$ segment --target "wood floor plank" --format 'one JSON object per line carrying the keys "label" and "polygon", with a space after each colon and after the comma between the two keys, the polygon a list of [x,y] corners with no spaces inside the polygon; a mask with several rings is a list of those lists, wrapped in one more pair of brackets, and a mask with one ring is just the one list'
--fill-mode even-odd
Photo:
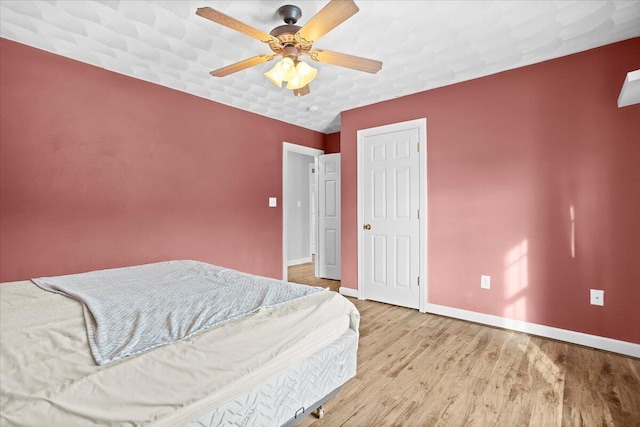
{"label": "wood floor plank", "polygon": [[603,369],[601,353],[592,353],[586,348],[575,347],[568,352],[563,406],[562,424],[569,426],[613,426],[613,420],[609,409],[605,401],[601,397],[598,384],[602,382],[600,377]]}
{"label": "wood floor plank", "polygon": [[528,361],[530,384],[528,398],[531,402],[531,416],[529,425],[561,425],[562,417],[562,407],[564,395],[564,384],[566,368],[566,345],[537,337],[532,337],[527,348],[525,357]]}
{"label": "wood floor plank", "polygon": [[528,337],[515,333],[504,334],[505,331],[494,329],[497,347],[491,347],[491,352],[475,367],[476,371],[472,373],[473,376],[486,381],[486,386],[482,393],[476,399],[483,404],[476,405],[474,410],[469,418],[476,424],[496,425],[499,417],[509,405],[510,392],[517,378],[517,372],[523,358],[522,350],[528,343]]}
{"label": "wood floor plank", "polygon": [[638,390],[640,390],[640,364],[633,360],[619,355],[609,354],[612,359],[611,363],[616,375],[616,379],[614,387],[619,397],[621,410],[626,414],[640,414],[640,399],[638,395]]}
{"label": "wood floor plank", "polygon": [[476,425],[478,419],[483,419],[489,422],[497,417],[496,410],[489,402],[483,402],[479,405],[480,397],[486,394],[490,380],[490,375],[483,371],[486,367],[486,360],[496,361],[497,355],[496,349],[499,344],[499,336],[493,328],[481,328],[476,324],[478,333],[462,350],[457,358],[453,358],[454,363],[451,369],[447,370],[438,383],[434,395],[440,396],[439,400],[434,400],[432,396],[427,396],[428,400],[442,411],[435,417],[453,425]]}
{"label": "wood floor plank", "polygon": [[[350,299],[361,313],[361,333],[358,354],[358,371],[356,377],[347,382],[340,393],[325,404],[326,414],[322,421],[310,416],[299,424],[304,427],[329,426],[359,427],[368,426],[503,426],[508,427],[603,426],[640,427],[640,360],[562,342],[416,311],[375,302]],[[313,275],[313,263],[298,268],[299,276],[289,268],[289,280],[303,283]],[[312,284],[338,290],[341,282],[314,278]]]}
{"label": "wood floor plank", "polygon": [[456,353],[456,348],[462,348],[464,343],[455,336],[447,334],[440,334],[434,340],[430,347],[426,348],[424,352],[417,356],[407,367],[406,371],[399,375],[399,380],[408,383],[407,392],[404,398],[420,402],[425,402],[436,394],[442,394],[437,392],[437,388],[444,379],[460,371],[457,357],[452,355],[452,348],[455,355]]}
{"label": "wood floor plank", "polygon": [[565,395],[563,413],[563,425],[589,425],[596,423],[600,425],[640,426],[640,399],[638,395],[640,388],[640,383],[633,373],[640,365],[637,359],[626,358],[622,356],[604,352],[595,351],[575,346],[570,348],[570,359],[568,363],[565,384]]}

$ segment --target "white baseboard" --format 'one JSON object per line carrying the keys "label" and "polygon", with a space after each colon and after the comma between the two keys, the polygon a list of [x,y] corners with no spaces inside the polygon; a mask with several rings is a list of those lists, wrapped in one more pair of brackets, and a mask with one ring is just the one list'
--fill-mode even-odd
{"label": "white baseboard", "polygon": [[304,258],[287,261],[287,266],[293,266],[302,264],[309,263],[312,261],[311,257],[308,257]]}
{"label": "white baseboard", "polygon": [[359,290],[350,288],[342,287],[342,285],[339,289],[339,293],[342,295],[349,297],[356,298],[358,298],[358,291]]}
{"label": "white baseboard", "polygon": [[[640,344],[639,344],[593,335],[527,322],[523,321],[513,320],[498,316],[486,314],[439,305],[426,303],[426,312],[488,325],[517,331],[590,347],[617,353],[633,357],[640,358]],[[343,293],[343,289],[347,289],[357,296],[356,290],[340,287],[340,293],[347,296],[352,296]]]}

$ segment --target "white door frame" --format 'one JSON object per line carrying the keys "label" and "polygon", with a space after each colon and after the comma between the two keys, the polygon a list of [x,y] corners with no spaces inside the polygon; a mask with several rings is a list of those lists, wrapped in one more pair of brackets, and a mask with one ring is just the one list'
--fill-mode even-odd
{"label": "white door frame", "polygon": [[[324,154],[324,150],[316,149],[304,146],[286,142],[283,142],[283,161],[282,200],[282,229],[283,233],[282,238],[282,248],[283,280],[288,281],[287,250],[287,211],[286,209],[288,201],[286,195],[286,190],[288,166],[288,152],[294,152],[315,157],[315,166],[317,171],[318,157],[319,155]],[[316,199],[317,197],[317,190],[316,192]],[[316,231],[316,238],[317,236],[317,229]]]}
{"label": "white door frame", "polygon": [[420,226],[419,245],[420,251],[419,274],[420,280],[419,299],[419,311],[425,314],[427,305],[427,215],[427,155],[426,118],[391,124],[357,131],[357,209],[358,221],[357,225],[358,233],[358,298],[363,300],[365,295],[364,272],[364,234],[363,230],[364,220],[364,210],[363,206],[364,198],[364,154],[361,148],[365,137],[370,135],[418,128],[420,148],[419,160],[420,168],[419,172],[420,216],[419,222]]}

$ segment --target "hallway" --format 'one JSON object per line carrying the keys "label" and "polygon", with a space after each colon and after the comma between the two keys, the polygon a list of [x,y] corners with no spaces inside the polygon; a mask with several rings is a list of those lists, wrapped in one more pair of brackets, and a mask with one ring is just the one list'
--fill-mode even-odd
{"label": "hallway", "polygon": [[312,262],[288,267],[288,281],[296,283],[304,284],[323,287],[329,287],[331,291],[338,292],[340,287],[340,281],[315,277],[314,272],[314,265],[315,255]]}

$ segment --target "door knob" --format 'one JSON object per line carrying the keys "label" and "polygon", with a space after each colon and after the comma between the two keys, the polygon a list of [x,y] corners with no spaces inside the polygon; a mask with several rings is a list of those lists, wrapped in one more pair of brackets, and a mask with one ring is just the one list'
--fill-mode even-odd
{"label": "door knob", "polygon": [[370,224],[366,224],[362,227],[366,230],[370,230],[371,229],[371,225]]}

